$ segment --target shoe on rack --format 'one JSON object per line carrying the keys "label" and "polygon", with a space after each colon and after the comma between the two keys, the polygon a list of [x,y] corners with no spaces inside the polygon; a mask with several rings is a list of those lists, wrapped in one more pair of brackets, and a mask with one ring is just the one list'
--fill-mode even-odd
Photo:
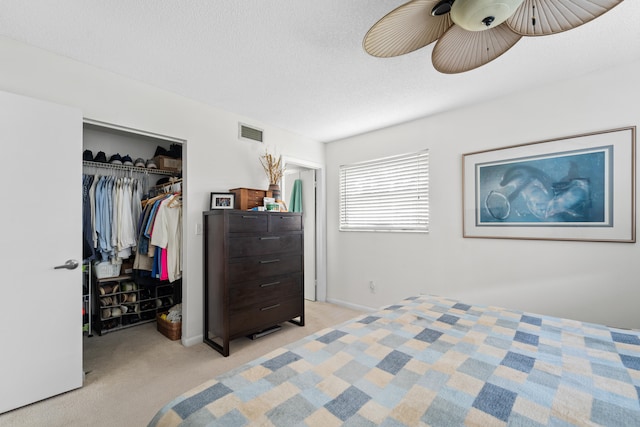
{"label": "shoe on rack", "polygon": [[151,169],[157,169],[157,165],[155,163],[153,159],[148,159],[146,162],[146,168]]}
{"label": "shoe on rack", "polygon": [[99,151],[96,155],[93,161],[95,162],[106,163],[107,163],[106,155],[103,151]]}
{"label": "shoe on rack", "polygon": [[120,153],[115,153],[117,154],[112,155],[109,160],[109,163],[114,164],[121,165],[122,163],[122,157],[118,154]]}
{"label": "shoe on rack", "polygon": [[83,161],[93,161],[93,154],[91,150],[86,149],[83,153]]}
{"label": "shoe on rack", "polygon": [[145,160],[141,158],[137,158],[134,163],[134,166],[137,167],[145,167]]}
{"label": "shoe on rack", "polygon": [[128,155],[126,155],[122,157],[122,161],[123,165],[130,166],[134,166],[134,164],[130,156]]}

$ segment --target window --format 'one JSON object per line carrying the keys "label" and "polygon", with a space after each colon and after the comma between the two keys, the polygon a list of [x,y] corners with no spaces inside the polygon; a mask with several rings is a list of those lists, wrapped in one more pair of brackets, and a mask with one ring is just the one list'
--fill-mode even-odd
{"label": "window", "polygon": [[427,232],[429,219],[428,188],[428,149],[415,153],[391,157],[349,165],[340,166],[340,231],[394,231]]}

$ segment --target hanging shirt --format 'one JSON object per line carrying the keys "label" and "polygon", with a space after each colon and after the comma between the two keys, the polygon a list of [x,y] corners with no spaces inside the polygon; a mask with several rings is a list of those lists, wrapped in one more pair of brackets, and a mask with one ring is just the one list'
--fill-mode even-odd
{"label": "hanging shirt", "polygon": [[177,199],[179,196],[174,195],[162,201],[157,213],[151,239],[151,244],[167,250],[166,254],[167,260],[166,264],[168,281],[173,282],[181,277],[181,257],[182,235],[181,231],[182,213],[182,205]]}
{"label": "hanging shirt", "polygon": [[90,202],[91,223],[92,231],[92,246],[95,250],[98,246],[96,228],[96,200],[95,195],[98,182],[101,179],[100,176],[96,175],[90,188],[90,194],[89,192]]}
{"label": "hanging shirt", "polygon": [[118,246],[117,237],[118,231],[117,226],[119,219],[119,213],[120,203],[118,189],[119,191],[119,182],[117,178],[112,178],[111,197],[112,201],[111,208],[111,245],[113,249],[113,255],[115,256],[119,250]]}
{"label": "hanging shirt", "polygon": [[111,244],[111,225],[112,205],[111,194],[112,188],[111,186],[112,182],[110,177],[102,177],[96,188],[96,220],[97,244],[97,249],[100,254],[102,261],[107,261],[113,252],[113,248]]}
{"label": "hanging shirt", "polygon": [[128,258],[132,255],[132,250],[136,245],[135,225],[132,216],[132,198],[131,179],[127,178],[122,178],[119,183],[118,190],[118,201],[119,205],[118,209],[117,238],[118,257],[123,258]]}
{"label": "hanging shirt", "polygon": [[142,183],[138,180],[134,180],[132,184],[131,210],[131,216],[133,221],[135,221],[134,228],[134,236],[138,236],[139,228],[138,221],[141,215],[142,211],[142,205],[141,203],[143,191],[142,190]]}
{"label": "hanging shirt", "polygon": [[153,257],[149,256],[150,247],[149,238],[145,233],[146,227],[149,222],[154,207],[154,203],[148,203],[145,207],[141,215],[139,223],[137,254],[134,261],[134,269],[152,272],[153,266]]}
{"label": "hanging shirt", "polygon": [[83,175],[83,259],[88,260],[93,260],[95,257],[95,250],[93,246],[93,232],[91,220],[91,206],[90,189],[94,181],[94,176],[90,175]]}

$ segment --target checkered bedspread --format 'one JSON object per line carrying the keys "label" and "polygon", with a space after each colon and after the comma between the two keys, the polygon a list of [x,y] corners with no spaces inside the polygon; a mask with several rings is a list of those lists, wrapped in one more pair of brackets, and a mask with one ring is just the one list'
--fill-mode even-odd
{"label": "checkered bedspread", "polygon": [[323,330],[289,346],[280,349],[204,384],[172,401],[157,413],[149,426],[240,426],[251,425],[300,426],[419,426],[567,426],[571,425],[640,426],[640,332],[612,329],[604,326],[488,306],[472,306],[444,298],[422,296],[408,299],[374,314],[364,315],[334,328]]}

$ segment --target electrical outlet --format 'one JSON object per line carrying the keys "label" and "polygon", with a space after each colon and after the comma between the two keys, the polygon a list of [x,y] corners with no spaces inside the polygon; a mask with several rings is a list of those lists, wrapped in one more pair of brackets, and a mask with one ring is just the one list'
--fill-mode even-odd
{"label": "electrical outlet", "polygon": [[376,291],[376,286],[374,282],[375,281],[369,281],[369,288],[371,293],[375,293]]}

